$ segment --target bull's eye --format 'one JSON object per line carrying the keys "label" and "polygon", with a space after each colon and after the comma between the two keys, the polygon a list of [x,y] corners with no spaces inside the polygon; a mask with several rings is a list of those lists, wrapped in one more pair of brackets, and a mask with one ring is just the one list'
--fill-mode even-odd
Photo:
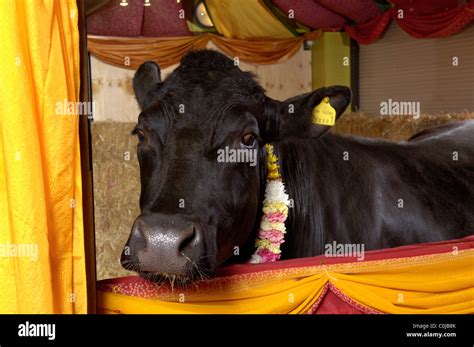
{"label": "bull's eye", "polygon": [[141,130],[137,130],[136,133],[136,135],[140,143],[144,141],[145,140],[145,136],[143,132]]}
{"label": "bull's eye", "polygon": [[249,147],[254,147],[257,141],[256,135],[255,135],[251,133],[247,134],[242,137],[242,141],[241,141],[244,146]]}

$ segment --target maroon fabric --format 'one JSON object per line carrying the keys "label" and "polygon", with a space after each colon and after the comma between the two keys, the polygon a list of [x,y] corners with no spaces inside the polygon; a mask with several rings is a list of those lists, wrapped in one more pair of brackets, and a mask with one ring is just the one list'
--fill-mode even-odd
{"label": "maroon fabric", "polygon": [[[425,243],[364,252],[364,261],[369,261],[409,257],[431,254],[435,254],[452,252],[456,246],[457,250],[474,249],[474,234],[463,239],[429,243]],[[304,267],[325,264],[325,265],[354,262],[358,260],[353,257],[327,257],[324,255],[314,257],[301,258],[258,264],[235,264],[221,267],[217,272],[215,276],[225,276],[271,270],[282,268]]]}
{"label": "maroon fabric", "polygon": [[305,25],[312,28],[336,30],[340,29],[346,22],[345,18],[322,6],[313,0],[301,0],[297,1],[287,0],[274,0],[275,5],[279,7],[283,11],[288,14],[289,14],[292,9],[296,20]]}
{"label": "maroon fabric", "polygon": [[127,6],[119,6],[120,1],[112,1],[86,18],[87,19],[87,30],[88,34],[108,36],[128,36],[133,37],[140,36],[144,9],[143,2],[137,1],[129,1]]}
{"label": "maroon fabric", "polygon": [[[390,2],[395,6],[384,13],[382,13],[374,1],[366,0],[355,1],[351,0],[303,0],[296,2],[289,0],[275,0],[274,3],[287,14],[290,9],[294,9],[295,19],[314,29],[335,30],[343,27],[350,36],[360,43],[365,44],[372,43],[380,37],[392,20],[402,27],[407,33],[416,38],[430,38],[450,36],[458,32],[474,20],[474,0],[469,1],[466,5],[459,6],[457,0],[441,0],[437,1],[427,0],[394,0]],[[399,10],[403,10],[403,18],[399,18]]]}
{"label": "maroon fabric", "polygon": [[180,17],[180,11],[182,11],[182,4],[175,1],[165,0],[153,0],[153,5],[144,8],[144,21],[142,29],[142,36],[151,37],[160,37],[187,36],[191,35],[187,27],[186,20],[182,12]]}
{"label": "maroon fabric", "polygon": [[[394,8],[389,10],[373,20],[366,23],[361,23],[353,26],[347,25],[345,27],[346,32],[354,39],[363,44],[370,44],[379,38],[392,19],[412,37],[419,38],[433,38],[450,36],[462,30],[468,24],[474,21],[474,1],[471,1],[464,6],[452,8],[438,13],[427,15],[419,15],[411,13],[426,13],[431,10],[426,8],[410,11],[410,8]],[[403,10],[403,17],[399,19],[399,9]]]}
{"label": "maroon fabric", "polygon": [[432,38],[449,36],[460,31],[468,24],[474,20],[474,2],[470,2],[470,10],[466,11],[466,7],[453,8],[442,12],[429,15],[417,15],[409,13],[404,15],[404,19],[399,19],[397,15],[393,14],[391,18],[399,24],[407,33],[416,38]]}
{"label": "maroon fabric", "polygon": [[154,0],[150,2],[152,6],[144,6],[144,1],[128,0],[128,6],[120,6],[120,1],[114,0],[102,8],[88,16],[87,21],[87,30],[89,34],[106,36],[135,37],[139,36],[160,37],[167,37],[188,36],[193,35],[189,32],[185,19],[181,19],[179,11],[182,10],[182,4],[175,1],[165,0]]}
{"label": "maroon fabric", "polygon": [[381,12],[379,8],[373,0],[360,0],[356,1],[352,0],[317,0],[318,3],[326,8],[339,15],[344,17],[349,20],[351,20],[356,23],[364,23],[373,19],[380,16]]}
{"label": "maroon fabric", "polygon": [[312,311],[311,314],[365,314],[367,313],[343,300],[330,289],[328,289],[323,296],[320,301]]}
{"label": "maroon fabric", "polygon": [[395,6],[395,8],[400,8],[405,10],[408,14],[413,15],[430,15],[443,12],[457,7],[459,6],[459,0],[435,0],[437,1],[429,0],[390,0]]}
{"label": "maroon fabric", "polygon": [[389,10],[378,17],[376,17],[368,22],[359,24],[354,26],[350,25],[345,26],[345,30],[348,34],[350,36],[360,44],[369,44],[373,42],[379,38],[385,30],[391,21],[391,14]]}

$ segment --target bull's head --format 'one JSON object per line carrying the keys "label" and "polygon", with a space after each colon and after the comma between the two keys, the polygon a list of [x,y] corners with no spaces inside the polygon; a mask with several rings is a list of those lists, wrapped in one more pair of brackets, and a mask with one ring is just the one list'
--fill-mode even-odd
{"label": "bull's head", "polygon": [[241,71],[230,59],[215,51],[200,51],[187,54],[179,66],[165,81],[161,81],[159,68],[154,62],[147,62],[140,66],[133,80],[134,91],[141,110],[134,132],[139,139],[137,149],[141,175],[140,215],[135,222],[122,256],[122,265],[149,278],[158,279],[172,276],[183,282],[211,275],[220,264],[238,254],[242,260],[250,256],[259,221],[265,165],[264,144],[292,137],[318,137],[325,133],[329,126],[312,123],[312,109],[327,96],[338,117],[348,105],[351,93],[348,88],[339,86],[321,89],[280,102],[267,97],[251,73]]}

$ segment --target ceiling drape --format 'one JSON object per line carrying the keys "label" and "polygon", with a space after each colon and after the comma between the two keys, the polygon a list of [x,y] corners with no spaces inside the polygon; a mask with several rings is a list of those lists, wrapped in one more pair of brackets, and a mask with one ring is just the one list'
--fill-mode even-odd
{"label": "ceiling drape", "polygon": [[[190,50],[204,49],[209,41],[213,42],[217,47],[231,57],[236,57],[245,62],[262,65],[282,63],[286,61],[299,51],[304,41],[304,36],[282,39],[252,39],[248,40],[230,39],[211,34],[179,37],[171,38],[132,38],[88,36],[88,48],[90,53],[108,64],[130,69],[137,69],[142,62],[149,60],[157,62],[162,68],[178,63],[183,55]],[[316,39],[321,32],[317,31],[312,33],[311,39]]]}
{"label": "ceiling drape", "polygon": [[470,1],[464,5],[458,6],[458,2],[453,0],[425,1],[393,0],[391,8],[385,9],[379,8],[374,1],[368,0],[357,1],[345,0],[303,0],[296,2],[289,0],[274,0],[275,5],[288,14],[291,10],[295,19],[311,28],[332,31],[344,30],[355,40],[363,44],[369,44],[380,38],[389,24],[393,21],[410,35],[416,38],[433,38],[450,36],[457,33],[474,20],[474,1]]}
{"label": "ceiling drape", "polygon": [[229,38],[247,39],[250,38],[290,38],[294,36],[273,14],[264,4],[262,0],[243,1],[241,0],[228,0],[224,1],[216,0],[206,0],[207,9],[217,31],[223,36]]}

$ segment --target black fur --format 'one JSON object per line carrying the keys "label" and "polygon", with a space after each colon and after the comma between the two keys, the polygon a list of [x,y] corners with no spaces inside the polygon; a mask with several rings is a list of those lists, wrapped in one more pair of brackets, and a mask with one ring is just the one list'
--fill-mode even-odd
{"label": "black fur", "polygon": [[[451,126],[452,130],[426,138],[422,141],[398,143],[329,134],[317,139],[289,139],[274,143],[280,156],[283,175],[290,197],[294,199],[295,208],[291,209],[287,225],[289,231],[282,249],[284,258],[304,257],[323,253],[325,244],[335,241],[339,243],[359,243],[365,245],[365,250],[378,249],[422,242],[431,242],[458,238],[474,233],[474,148],[473,144],[474,122],[466,122]],[[458,152],[458,160],[453,160],[453,152]],[[350,160],[343,160],[346,152]],[[402,198],[403,208],[398,207]]]}

